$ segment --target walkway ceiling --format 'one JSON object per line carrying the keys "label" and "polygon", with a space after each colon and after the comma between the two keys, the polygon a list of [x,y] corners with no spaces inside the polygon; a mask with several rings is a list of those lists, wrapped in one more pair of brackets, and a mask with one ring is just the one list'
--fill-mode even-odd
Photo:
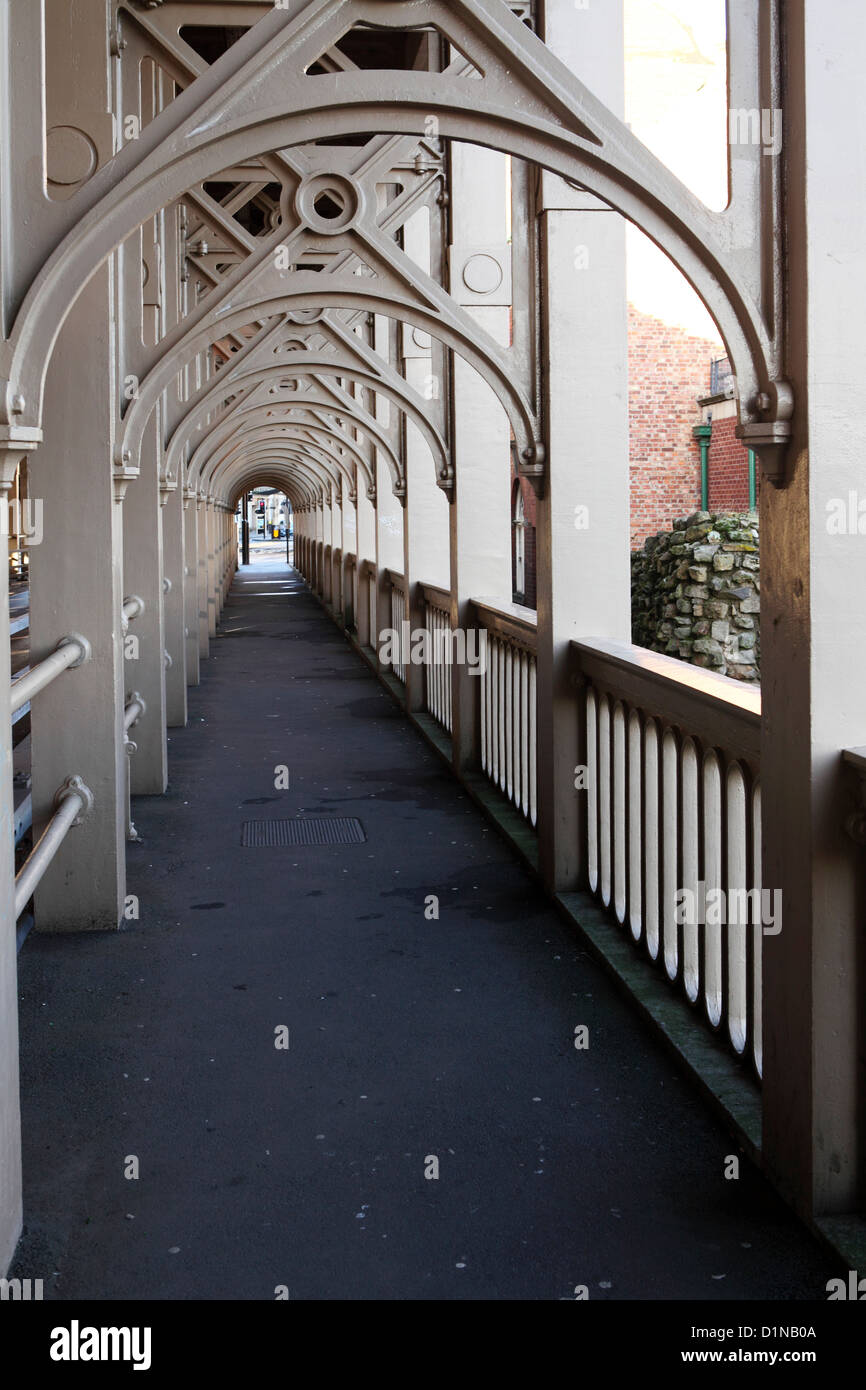
{"label": "walkway ceiling", "polygon": [[[495,342],[470,312],[479,298],[458,288],[449,266],[423,265],[400,246],[418,210],[442,217],[442,186],[449,139],[493,147],[561,174],[582,198],[592,193],[631,219],[671,257],[701,296],[722,332],[740,385],[740,432],[775,482],[782,480],[793,396],[780,371],[784,330],[778,217],[766,214],[782,200],[778,160],[764,160],[761,145],[737,150],[729,208],[713,214],[584,87],[501,0],[287,0],[286,6],[268,10],[210,66],[179,35],[176,5],[121,7],[117,39],[157,57],[181,91],[163,110],[45,217],[13,209],[29,237],[10,252],[12,290],[5,308],[10,335],[2,345],[0,427],[4,439],[24,445],[39,438],[44,376],[57,333],[72,303],[97,266],[146,219],[182,199],[188,226],[203,229],[186,246],[202,297],[181,325],[159,336],[126,414],[116,467],[123,477],[135,476],[143,424],[179,371],[204,347],[219,340],[229,368],[275,317],[287,334],[302,321],[357,340],[361,352],[374,353],[375,320],[388,316],[429,337],[431,377],[446,369],[443,346],[467,358],[497,394],[511,421],[519,469],[540,488],[545,474],[537,372],[531,353]],[[364,24],[389,37],[432,33],[449,55],[441,71],[364,69],[348,58],[342,38]],[[776,39],[756,23],[741,26],[754,39],[732,49],[729,98],[733,108],[775,107]],[[454,467],[448,455],[444,392],[417,406],[402,383],[399,403],[433,446],[439,483],[448,490]],[[396,391],[381,358],[373,371],[341,374],[380,397]],[[166,392],[166,424],[172,439],[183,414],[173,392]],[[252,207],[263,225],[246,228],[234,213]],[[212,182],[229,185],[229,196],[212,197]],[[757,16],[758,0],[741,0]]]}

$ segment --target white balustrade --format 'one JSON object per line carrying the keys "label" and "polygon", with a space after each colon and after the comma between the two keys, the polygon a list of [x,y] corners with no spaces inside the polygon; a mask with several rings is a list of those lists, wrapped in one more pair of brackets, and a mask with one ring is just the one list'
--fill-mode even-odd
{"label": "white balustrade", "polygon": [[451,600],[448,592],[431,586],[423,585],[425,607],[425,623],[428,636],[428,658],[426,666],[426,709],[449,734],[452,728],[452,682],[453,650],[451,626]]}
{"label": "white balustrade", "polygon": [[480,682],[481,769],[534,828],[537,821],[537,800],[536,629],[534,611],[514,605],[496,605],[480,599],[472,601],[482,639],[480,646],[481,669]]}
{"label": "white balustrade", "polygon": [[406,664],[403,657],[408,657],[408,651],[404,651],[404,635],[403,624],[407,618],[407,605],[404,577],[388,570],[387,577],[391,587],[391,627],[396,635],[396,655],[392,663],[393,674],[405,685],[406,679]]}
{"label": "white balustrade", "polygon": [[734,1054],[749,1058],[758,1076],[761,1071],[761,957],[764,931],[777,931],[776,900],[762,899],[760,819],[760,693],[735,681],[635,647],[592,641],[572,644],[575,670],[582,685],[579,714],[586,765],[585,861],[587,886],[645,953],[716,1031],[723,1032]]}

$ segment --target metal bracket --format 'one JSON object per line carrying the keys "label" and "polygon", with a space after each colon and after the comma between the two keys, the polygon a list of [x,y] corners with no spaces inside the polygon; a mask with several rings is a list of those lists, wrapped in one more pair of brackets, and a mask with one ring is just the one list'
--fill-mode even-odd
{"label": "metal bracket", "polygon": [[71,796],[77,796],[83,803],[81,809],[71,824],[76,827],[92,809],[94,804],[93,794],[78,774],[66,779],[55,795],[54,800],[55,810],[59,810],[63,802]]}
{"label": "metal bracket", "polygon": [[73,632],[62,638],[57,644],[58,649],[67,645],[74,644],[80,648],[81,654],[77,660],[72,663],[69,669],[75,669],[89,662],[92,656],[92,649],[89,640],[80,634]]}

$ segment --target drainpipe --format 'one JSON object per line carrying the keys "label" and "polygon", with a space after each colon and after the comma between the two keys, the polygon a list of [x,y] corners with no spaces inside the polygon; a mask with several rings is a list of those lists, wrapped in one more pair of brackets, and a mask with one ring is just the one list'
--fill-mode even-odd
{"label": "drainpipe", "polygon": [[749,449],[748,454],[749,482],[749,507],[750,511],[754,511],[757,505],[756,498],[757,487],[756,486],[756,455],[754,449]]}
{"label": "drainpipe", "polygon": [[[701,457],[701,510],[708,511],[708,458],[712,429],[712,425],[708,423],[693,427],[693,437],[699,442]],[[752,457],[752,450],[749,455]]]}

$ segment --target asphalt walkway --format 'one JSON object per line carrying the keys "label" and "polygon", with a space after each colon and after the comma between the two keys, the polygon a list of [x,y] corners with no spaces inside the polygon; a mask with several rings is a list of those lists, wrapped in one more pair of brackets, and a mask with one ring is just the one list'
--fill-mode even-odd
{"label": "asphalt walkway", "polygon": [[[821,1299],[837,1268],[743,1158],[737,1182],[723,1176],[734,1143],[433,752],[411,727],[285,562],[272,558],[240,572],[191,704],[188,728],[171,731],[169,792],[135,802],[134,819],[144,843],[130,848],[130,891],[140,900],[140,918],[117,933],[29,937],[19,957],[27,1226],[13,1273],[45,1279],[46,1298],[273,1299],[280,1285],[295,1299],[571,1299],[586,1284],[590,1299]],[[367,840],[351,845],[245,847],[243,823],[310,816],[358,817]],[[589,1049],[572,1045],[579,1024],[589,1026]]]}

